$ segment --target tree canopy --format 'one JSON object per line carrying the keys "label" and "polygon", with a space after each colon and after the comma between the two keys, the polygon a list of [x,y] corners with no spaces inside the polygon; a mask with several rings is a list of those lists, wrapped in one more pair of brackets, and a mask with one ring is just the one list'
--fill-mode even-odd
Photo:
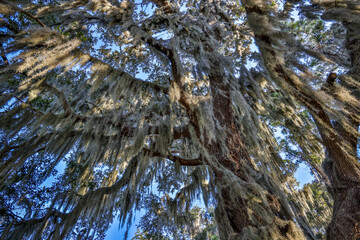
{"label": "tree canopy", "polygon": [[[221,239],[360,239],[360,170],[358,148],[360,115],[360,2],[337,0],[288,1],[250,0],[74,0],[30,0],[8,1],[0,0],[0,138],[0,214],[1,218],[0,239],[103,239],[114,218],[119,217],[121,223],[130,226],[134,211],[144,207],[150,211],[141,224],[143,232],[136,237],[161,235],[163,239],[180,238],[206,239],[217,236]],[[316,180],[299,190],[294,174],[299,163],[307,163]],[[210,216],[193,206],[201,198],[206,207],[215,206]],[[64,171],[58,174],[56,168],[64,164]],[[158,229],[151,233],[150,224],[157,225]],[[204,225],[194,225],[200,219]]]}

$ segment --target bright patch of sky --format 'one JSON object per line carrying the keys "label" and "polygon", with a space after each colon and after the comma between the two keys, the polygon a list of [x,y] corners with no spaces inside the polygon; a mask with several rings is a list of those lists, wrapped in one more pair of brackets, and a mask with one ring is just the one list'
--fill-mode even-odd
{"label": "bright patch of sky", "polygon": [[298,168],[295,173],[294,176],[297,180],[299,182],[299,186],[300,190],[305,184],[310,183],[314,180],[314,176],[311,174],[311,170],[310,170],[309,166],[304,163],[300,163]]}
{"label": "bright patch of sky", "polygon": [[[39,188],[46,187],[51,187],[56,181],[58,177],[64,174],[66,166],[66,162],[63,160],[61,160],[55,167],[55,169],[56,175],[51,175],[41,184]],[[69,155],[68,153],[65,157]]]}
{"label": "bright patch of sky", "polygon": [[[109,229],[108,229],[105,240],[114,240],[123,239],[125,238],[126,228],[126,222],[124,226],[121,226],[120,222],[118,218],[115,218],[114,221]],[[132,222],[130,227],[128,230],[128,239],[130,240],[134,237],[137,230],[137,226],[142,216],[144,216],[146,212],[144,209],[140,209],[142,210],[136,211],[134,212]]]}

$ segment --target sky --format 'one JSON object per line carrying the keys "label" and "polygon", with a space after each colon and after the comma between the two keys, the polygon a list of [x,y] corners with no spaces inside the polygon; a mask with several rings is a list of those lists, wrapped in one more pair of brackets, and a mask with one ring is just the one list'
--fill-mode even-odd
{"label": "sky", "polygon": [[[123,239],[126,231],[126,224],[122,227],[121,227],[118,219],[116,218],[110,228],[107,232],[105,240],[116,240]],[[128,239],[130,240],[134,237],[137,230],[137,226],[136,226],[139,222],[141,218],[146,212],[145,210],[139,210],[141,211],[136,211],[133,218],[131,226],[128,233]]]}

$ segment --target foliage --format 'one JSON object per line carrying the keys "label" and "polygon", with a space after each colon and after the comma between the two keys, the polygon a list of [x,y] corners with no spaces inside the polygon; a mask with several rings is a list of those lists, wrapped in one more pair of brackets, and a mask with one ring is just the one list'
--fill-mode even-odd
{"label": "foliage", "polygon": [[192,208],[187,212],[179,215],[178,219],[182,219],[181,223],[172,221],[168,214],[168,209],[166,209],[166,204],[165,197],[161,198],[153,194],[151,194],[143,198],[143,203],[142,207],[147,210],[145,215],[141,218],[138,226],[138,230],[133,240],[138,239],[187,239],[204,240],[209,239],[214,240],[218,240],[216,225],[214,217],[214,209],[210,207],[207,212],[196,206]]}
{"label": "foliage", "polygon": [[[359,196],[360,170],[357,152],[359,120],[359,74],[360,52],[358,4],[345,1],[335,5],[330,1],[287,1],[143,0],[81,0],[71,1],[35,0],[0,1],[0,138],[0,189],[1,239],[103,239],[115,216],[129,228],[135,209],[144,208],[149,212],[139,224],[141,229],[134,239],[295,239],[323,237],[327,228],[329,239],[339,232],[355,239],[360,231],[352,219],[357,219],[360,206],[354,199]],[[317,180],[299,191],[293,175],[298,163],[307,163]],[[193,203],[201,198],[206,207],[214,205],[214,210],[193,208]],[[157,195],[150,194],[153,185],[157,185]],[[342,226],[348,227],[347,231],[337,231]],[[57,174],[58,166],[66,166]],[[331,208],[335,212],[330,220]]]}

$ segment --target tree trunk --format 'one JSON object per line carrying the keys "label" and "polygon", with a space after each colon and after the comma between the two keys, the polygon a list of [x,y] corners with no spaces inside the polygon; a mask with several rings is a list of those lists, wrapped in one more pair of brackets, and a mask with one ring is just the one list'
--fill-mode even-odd
{"label": "tree trunk", "polygon": [[291,213],[284,207],[286,200],[278,198],[276,194],[270,193],[255,182],[247,182],[237,179],[233,176],[225,176],[221,179],[218,178],[218,187],[217,206],[215,210],[215,215],[218,226],[219,233],[222,240],[237,239],[241,240],[264,239],[306,239],[298,226],[291,219]]}
{"label": "tree trunk", "polygon": [[[332,220],[327,229],[327,239],[331,240],[334,239],[344,239],[349,240],[356,239],[360,239],[360,180],[359,176],[352,173],[359,171],[359,167],[356,163],[357,159],[357,136],[346,131],[340,123],[336,123],[335,128],[343,141],[342,149],[347,149],[343,152],[337,151],[331,144],[327,144],[326,148],[328,153],[328,157],[325,161],[326,171],[330,178],[333,189],[334,204]],[[351,163],[355,161],[353,169],[341,169],[341,172],[337,163],[341,162],[345,160]],[[358,123],[354,122],[352,127],[357,129]]]}
{"label": "tree trunk", "polygon": [[[222,123],[222,129],[215,129],[220,132],[215,134],[221,137],[213,142],[207,143],[203,143],[209,154],[216,159],[208,164],[215,172],[217,186],[217,206],[215,210],[215,215],[221,240],[238,239],[306,239],[298,226],[293,222],[293,215],[286,198],[285,194],[276,185],[270,177],[259,171],[247,151],[233,112],[230,94],[231,94],[231,89],[227,81],[225,73],[221,71],[221,63],[219,62],[213,64],[217,71],[213,70],[209,76],[211,85],[212,102],[214,111],[214,117],[218,123]],[[226,146],[224,151],[224,142]]]}
{"label": "tree trunk", "polygon": [[[350,126],[350,130],[341,122],[335,123],[335,129],[342,141],[340,151],[333,147],[333,143],[329,143],[325,145],[328,153],[325,166],[326,166],[327,173],[330,177],[334,191],[334,203],[333,216],[327,230],[327,239],[344,239],[349,240],[356,239],[360,239],[360,168],[357,154],[358,138],[357,134],[359,126],[359,106],[355,106],[345,103],[343,114],[344,118]],[[358,85],[360,81],[360,21],[356,19],[352,19],[354,12],[350,5],[345,10],[345,16],[337,15],[333,16],[331,13],[332,9],[328,10],[324,15],[327,20],[334,20],[338,17],[342,22],[347,31],[346,38],[346,47],[350,56],[351,66],[350,70],[347,72],[346,77],[340,75],[340,85],[347,89],[351,95],[360,100],[360,94]],[[352,168],[347,169],[338,165],[342,162],[347,162],[352,163]]]}
{"label": "tree trunk", "polygon": [[350,240],[360,239],[360,188],[358,184],[353,184],[353,185],[336,188],[334,192],[334,204],[333,215],[332,220],[328,227],[327,232],[327,239],[331,240],[335,239],[339,239]]}

